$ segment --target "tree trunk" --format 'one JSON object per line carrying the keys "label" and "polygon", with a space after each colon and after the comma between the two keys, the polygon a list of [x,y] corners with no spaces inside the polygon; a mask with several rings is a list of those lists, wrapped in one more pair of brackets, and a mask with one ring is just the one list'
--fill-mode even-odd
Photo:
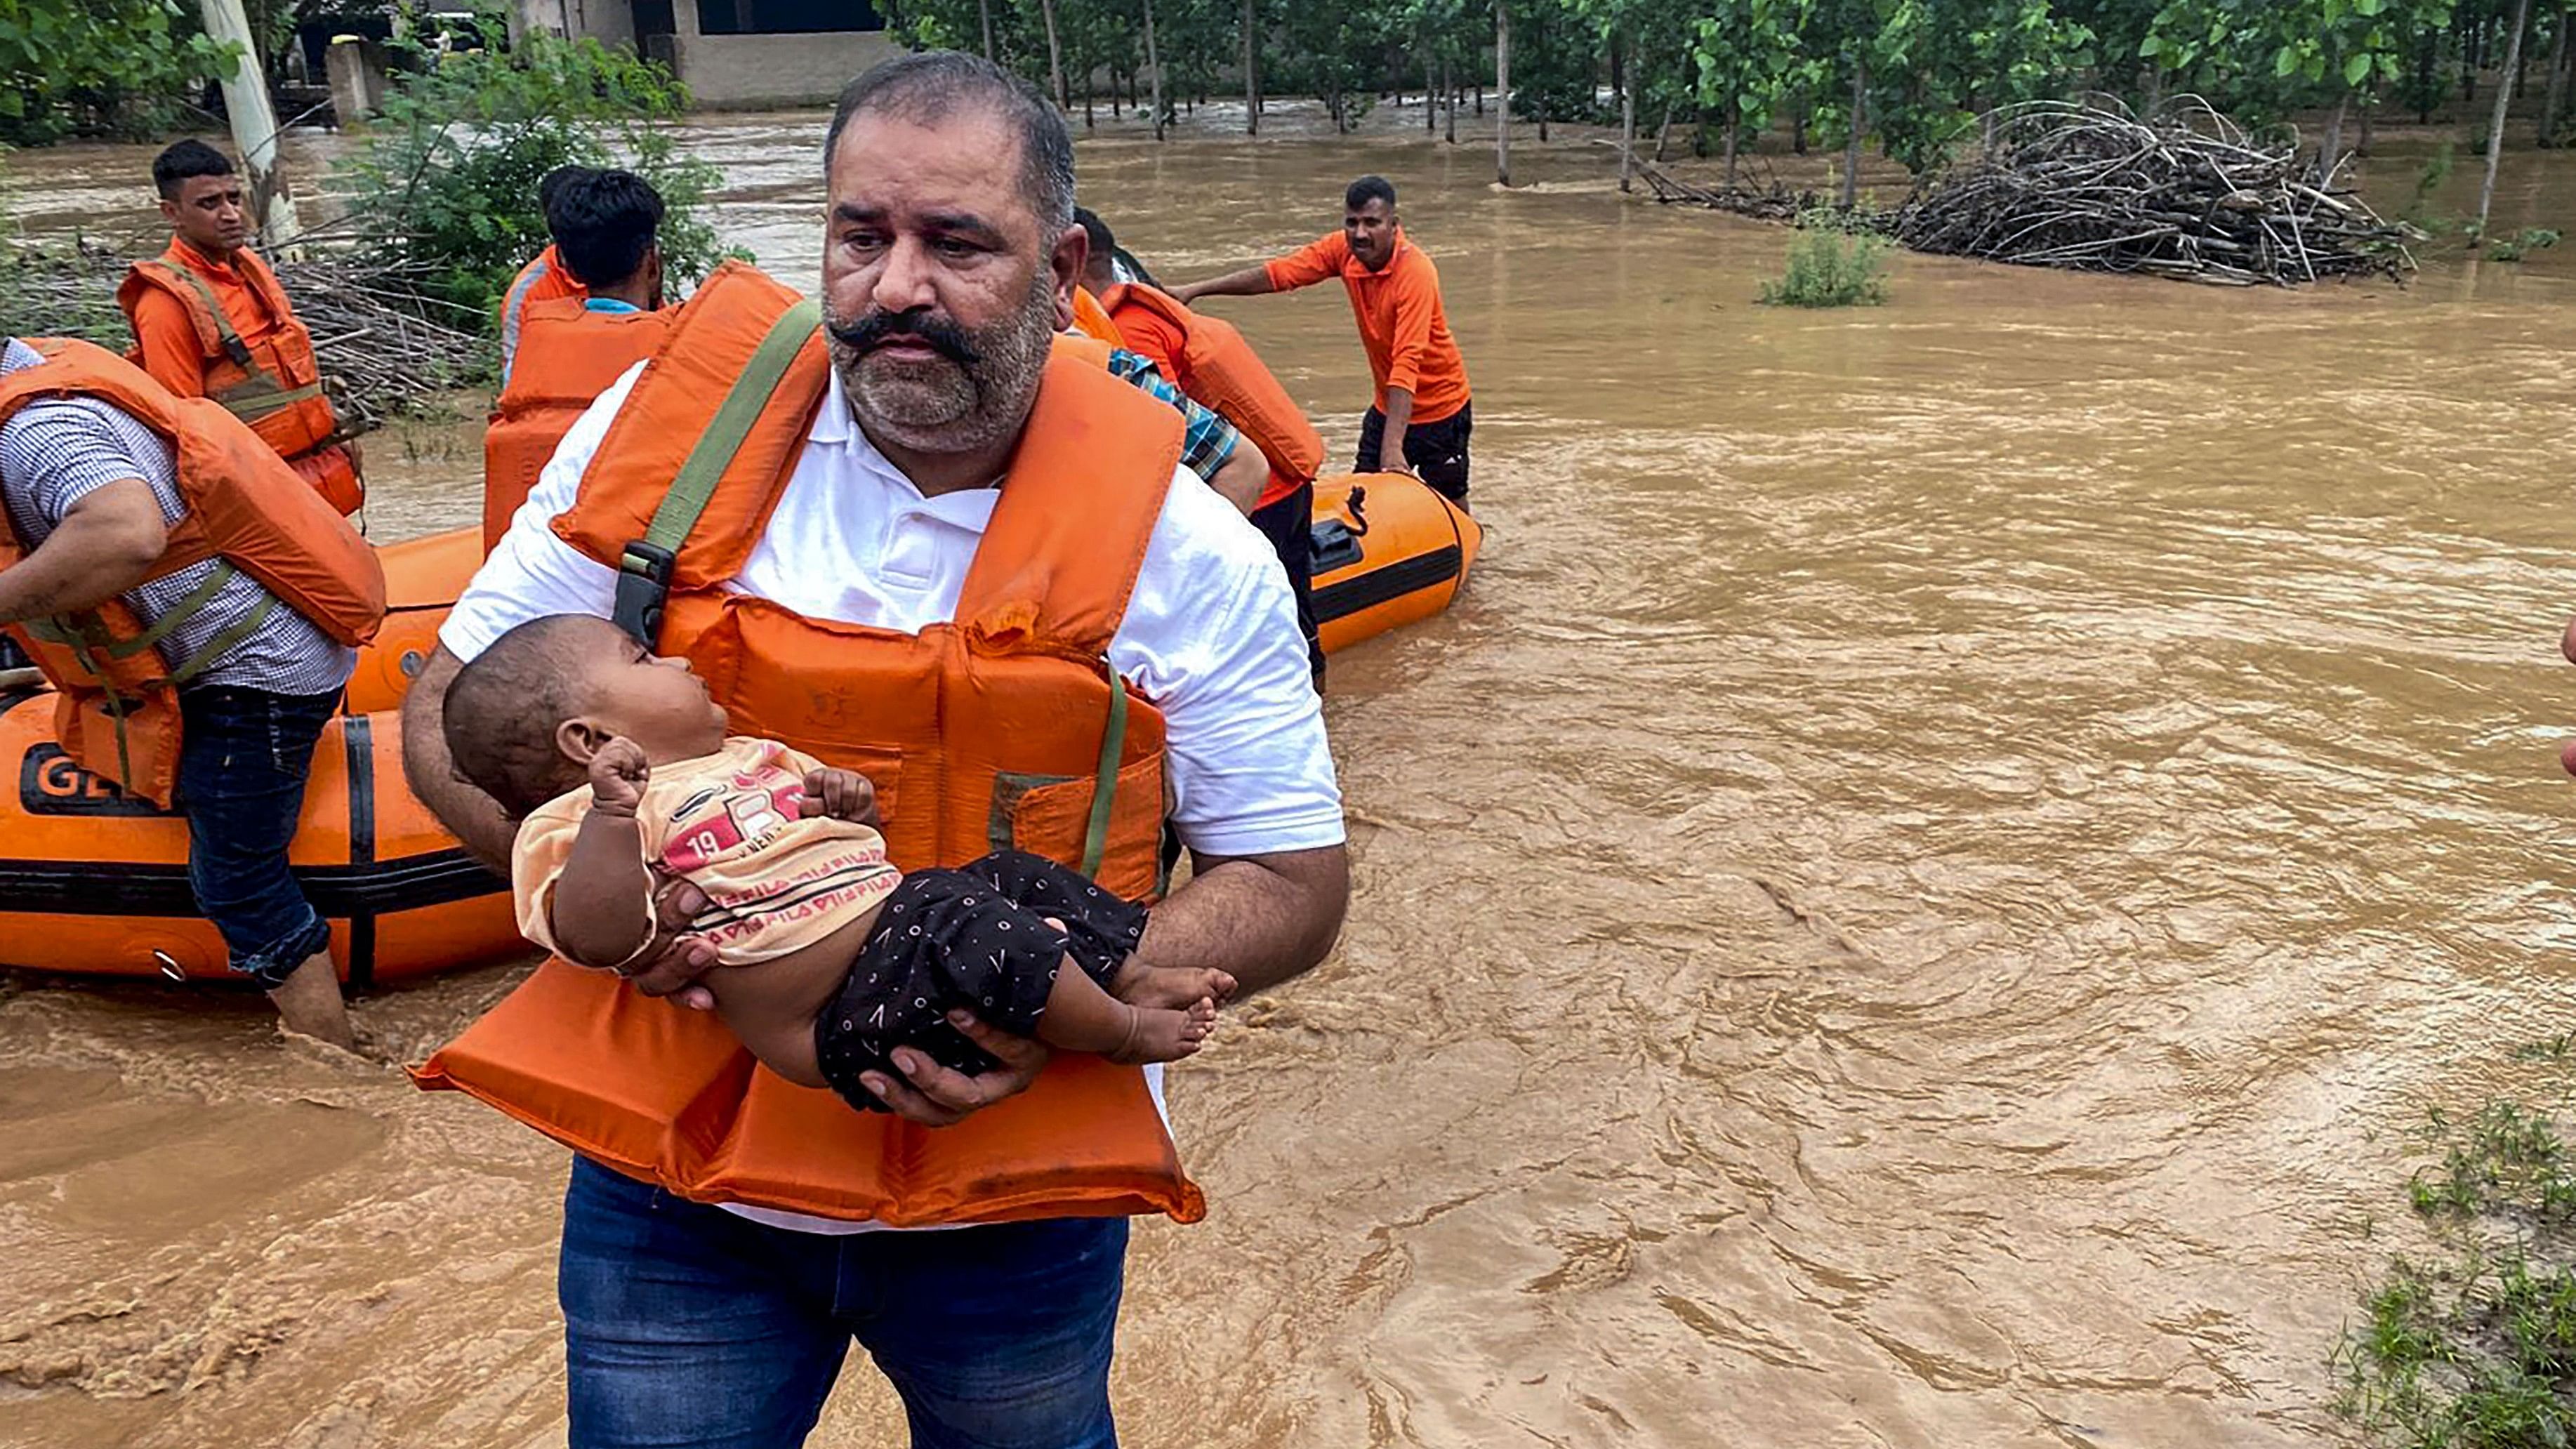
{"label": "tree trunk", "polygon": [[1497,123],[1496,152],[1498,182],[1507,188],[1510,184],[1509,156],[1510,136],[1510,28],[1506,0],[1495,0],[1497,47],[1496,83]]}
{"label": "tree trunk", "polygon": [[2505,79],[2498,85],[2487,141],[2484,176],[2478,213],[2477,234],[2483,239],[2488,228],[2508,108],[2512,93],[2510,77],[2517,71],[2523,31],[2527,24],[2532,0],[2517,0],[2506,56],[2501,72]]}
{"label": "tree trunk", "polygon": [[1255,12],[1255,0],[1243,0],[1241,29],[1242,57],[1247,113],[1247,134],[1257,135],[1261,108],[1258,72],[1257,22]]}
{"label": "tree trunk", "polygon": [[1441,62],[1441,84],[1445,105],[1445,139],[1448,144],[1455,144],[1458,92],[1454,87],[1451,63],[1445,56]]}
{"label": "tree trunk", "polygon": [[1809,117],[1804,101],[1792,113],[1793,153],[1803,157],[1808,151],[1807,129]]}
{"label": "tree trunk", "polygon": [[1474,94],[1474,115],[1480,118],[1484,115],[1484,101],[1485,89],[1483,81],[1479,79],[1475,85]]}
{"label": "tree trunk", "polygon": [[2379,99],[2374,89],[2364,92],[2361,102],[2359,135],[2352,154],[2365,157],[2370,156],[2374,150],[2376,104]]}
{"label": "tree trunk", "polygon": [[979,0],[979,9],[982,29],[983,55],[989,62],[995,60],[995,51],[991,7],[991,0]]}
{"label": "tree trunk", "polygon": [[1049,52],[1052,87],[1060,112],[1069,113],[1070,105],[1062,63],[1061,47],[1054,0],[1040,0]]}
{"label": "tree trunk", "polygon": [[1635,102],[1633,91],[1622,93],[1622,136],[1620,153],[1619,189],[1623,194],[1632,191],[1633,154],[1636,141]]}
{"label": "tree trunk", "polygon": [[2432,106],[2435,98],[2435,74],[2439,59],[2440,41],[2438,34],[2428,29],[2424,34],[2418,69],[2419,76],[2418,109],[2419,125],[2429,125]]}
{"label": "tree trunk", "polygon": [[1424,96],[1426,137],[1436,134],[1439,106],[1438,77],[1434,61],[1426,54],[1424,60],[1425,91]]}
{"label": "tree trunk", "polygon": [[1724,189],[1731,191],[1737,187],[1739,172],[1740,105],[1730,102],[1725,114],[1726,127],[1723,150],[1725,165]]}
{"label": "tree trunk", "polygon": [[2339,97],[2337,104],[2329,119],[2320,148],[2318,159],[2318,186],[2329,186],[2341,158],[2342,134],[2354,93],[2347,88]]}
{"label": "tree trunk", "polygon": [[1857,206],[1858,172],[1866,119],[1867,68],[1865,58],[1855,56],[1849,134],[1845,153],[1840,205],[1846,212]]}
{"label": "tree trunk", "polygon": [[1545,103],[1543,98],[1537,105],[1537,139],[1544,144],[1548,139],[1548,117]]}
{"label": "tree trunk", "polygon": [[2556,147],[2560,119],[2565,98],[2569,56],[2568,35],[2571,6],[2561,2],[2556,10],[2551,57],[2549,62],[2542,114],[2539,122],[2538,141],[2543,148]]}
{"label": "tree trunk", "polygon": [[1658,138],[1653,157],[1654,162],[1661,163],[1666,159],[1667,149],[1671,135],[1674,107],[1672,103],[1668,102],[1658,129]]}
{"label": "tree trunk", "polygon": [[1158,55],[1152,0],[1143,0],[1143,24],[1148,66],[1152,73],[1150,102],[1153,131],[1158,142],[1165,138],[1165,106],[1163,86],[1163,74]]}

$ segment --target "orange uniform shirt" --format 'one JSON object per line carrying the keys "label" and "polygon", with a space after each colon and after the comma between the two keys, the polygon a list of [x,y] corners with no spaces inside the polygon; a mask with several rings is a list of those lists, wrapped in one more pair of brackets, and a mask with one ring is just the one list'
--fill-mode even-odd
{"label": "orange uniform shirt", "polygon": [[1383,271],[1372,272],[1352,256],[1345,234],[1336,231],[1297,251],[1267,263],[1266,272],[1273,290],[1286,291],[1339,277],[1345,285],[1377,387],[1376,406],[1383,412],[1388,387],[1408,388],[1414,393],[1413,425],[1436,422],[1454,415],[1471,401],[1464,362],[1446,324],[1436,266],[1406,238],[1399,238],[1395,253]]}
{"label": "orange uniform shirt", "polygon": [[[175,396],[206,397],[205,352],[186,308],[172,293],[148,287],[137,297],[132,324],[142,369]],[[183,268],[204,279],[248,350],[276,377],[286,374],[269,351],[284,319],[274,314],[259,290],[248,283],[234,264],[212,260],[175,235],[160,259]]]}

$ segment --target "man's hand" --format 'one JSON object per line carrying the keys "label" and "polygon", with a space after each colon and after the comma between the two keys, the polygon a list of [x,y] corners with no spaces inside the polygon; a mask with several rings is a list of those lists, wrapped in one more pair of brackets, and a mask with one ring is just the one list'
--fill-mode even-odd
{"label": "man's hand", "polygon": [[718,965],[715,948],[702,937],[680,933],[709,904],[703,891],[682,877],[662,879],[655,892],[656,933],[653,943],[620,973],[647,997],[670,997],[680,1005],[696,1010],[712,1010],[716,1004],[713,994],[697,980]]}
{"label": "man's hand", "polygon": [[614,736],[594,753],[587,767],[595,808],[607,814],[631,817],[636,813],[643,791],[649,780],[649,764],[641,748],[625,736]]}
{"label": "man's hand", "polygon": [[819,768],[806,774],[800,812],[802,818],[827,817],[877,828],[881,823],[872,783],[854,771],[834,768]]}
{"label": "man's hand", "polygon": [[1049,1049],[1037,1040],[1007,1035],[963,1010],[947,1013],[949,1023],[1002,1064],[995,1070],[971,1077],[941,1066],[914,1047],[897,1047],[890,1055],[904,1082],[879,1072],[861,1073],[861,1082],[902,1118],[928,1127],[952,1126],[974,1112],[1028,1089],[1049,1059]]}
{"label": "man's hand", "polygon": [[1199,283],[1181,283],[1172,287],[1168,294],[1185,306],[1192,304],[1202,294]]}

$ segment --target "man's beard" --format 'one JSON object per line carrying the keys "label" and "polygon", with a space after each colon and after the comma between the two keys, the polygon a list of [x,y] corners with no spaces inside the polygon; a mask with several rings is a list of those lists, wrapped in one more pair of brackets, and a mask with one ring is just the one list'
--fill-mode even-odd
{"label": "man's beard", "polygon": [[[1009,440],[1021,426],[1034,399],[1055,329],[1052,274],[1041,266],[1022,312],[985,329],[968,329],[926,308],[897,313],[873,310],[855,319],[826,318],[832,360],[856,416],[874,440],[913,452],[947,454],[974,452]],[[877,350],[889,336],[903,336],[929,345],[935,356],[900,360]]]}

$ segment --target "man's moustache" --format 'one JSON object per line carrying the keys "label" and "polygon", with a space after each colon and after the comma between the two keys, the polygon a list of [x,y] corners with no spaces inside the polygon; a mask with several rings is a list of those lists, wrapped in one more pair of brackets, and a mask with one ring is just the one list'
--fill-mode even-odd
{"label": "man's moustache", "polygon": [[972,366],[983,360],[963,329],[952,322],[923,312],[886,313],[876,310],[854,321],[831,321],[826,328],[832,338],[853,353],[862,355],[897,338],[922,343],[962,366]]}

